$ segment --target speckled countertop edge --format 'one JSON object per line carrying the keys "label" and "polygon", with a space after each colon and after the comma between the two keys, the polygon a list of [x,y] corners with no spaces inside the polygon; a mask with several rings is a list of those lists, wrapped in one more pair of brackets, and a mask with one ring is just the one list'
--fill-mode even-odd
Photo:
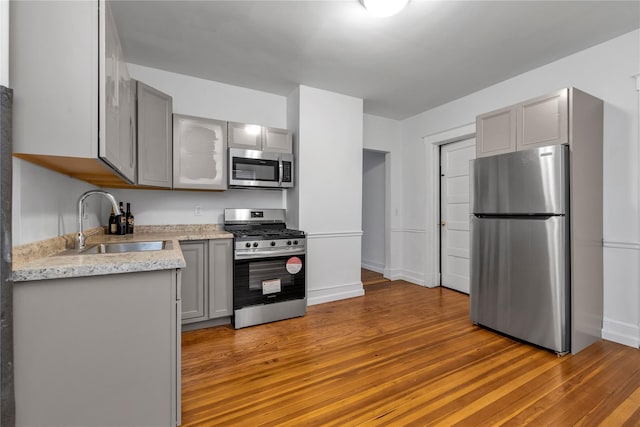
{"label": "speckled countertop edge", "polygon": [[13,248],[13,281],[17,282],[63,278],[125,273],[180,268],[186,265],[180,249],[179,241],[188,240],[232,239],[233,235],[224,231],[217,224],[169,225],[138,226],[135,233],[123,236],[105,235],[102,226],[87,231],[94,234],[87,239],[87,245],[104,242],[168,240],[172,241],[171,247],[160,251],[139,252],[116,254],[57,255],[62,251],[75,247],[75,233],[57,237]]}

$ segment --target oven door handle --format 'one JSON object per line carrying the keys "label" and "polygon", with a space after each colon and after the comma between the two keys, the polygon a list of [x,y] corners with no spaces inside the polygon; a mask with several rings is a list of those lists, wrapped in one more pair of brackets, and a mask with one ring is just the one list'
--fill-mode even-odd
{"label": "oven door handle", "polygon": [[278,156],[279,173],[278,186],[282,186],[283,174],[283,163],[281,158],[279,157]]}
{"label": "oven door handle", "polygon": [[271,251],[263,251],[241,252],[235,252],[234,257],[237,260],[249,259],[260,258],[267,258],[283,256],[305,255],[305,250],[291,250],[275,251]]}

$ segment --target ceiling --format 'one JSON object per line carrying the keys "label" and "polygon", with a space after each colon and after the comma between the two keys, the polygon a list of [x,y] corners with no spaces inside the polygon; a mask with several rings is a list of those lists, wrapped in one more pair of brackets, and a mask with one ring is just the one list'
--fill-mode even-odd
{"label": "ceiling", "polygon": [[640,27],[640,1],[450,1],[412,0],[400,14],[387,18],[375,18],[368,16],[358,0],[208,1],[129,1],[113,1],[112,7],[127,62],[286,96],[301,84],[364,99],[364,112],[395,119],[404,119]]}

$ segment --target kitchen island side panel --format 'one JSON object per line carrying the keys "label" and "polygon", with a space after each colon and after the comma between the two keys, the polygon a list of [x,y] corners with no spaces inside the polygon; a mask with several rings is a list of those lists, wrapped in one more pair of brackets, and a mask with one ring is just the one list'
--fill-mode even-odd
{"label": "kitchen island side panel", "polygon": [[16,426],[57,425],[72,426],[139,425],[174,426],[179,405],[176,395],[177,354],[175,347],[181,345],[176,326],[176,270],[160,271],[26,282],[18,283],[14,289]]}

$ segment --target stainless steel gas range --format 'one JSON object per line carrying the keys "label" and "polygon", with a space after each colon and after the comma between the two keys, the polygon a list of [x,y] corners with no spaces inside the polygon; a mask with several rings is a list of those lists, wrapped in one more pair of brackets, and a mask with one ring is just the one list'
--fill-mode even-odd
{"label": "stainless steel gas range", "polygon": [[224,229],[234,234],[234,265],[233,288],[234,323],[235,329],[304,315],[307,309],[305,270],[306,240],[304,232],[286,228],[286,211],[282,209],[224,209]]}

